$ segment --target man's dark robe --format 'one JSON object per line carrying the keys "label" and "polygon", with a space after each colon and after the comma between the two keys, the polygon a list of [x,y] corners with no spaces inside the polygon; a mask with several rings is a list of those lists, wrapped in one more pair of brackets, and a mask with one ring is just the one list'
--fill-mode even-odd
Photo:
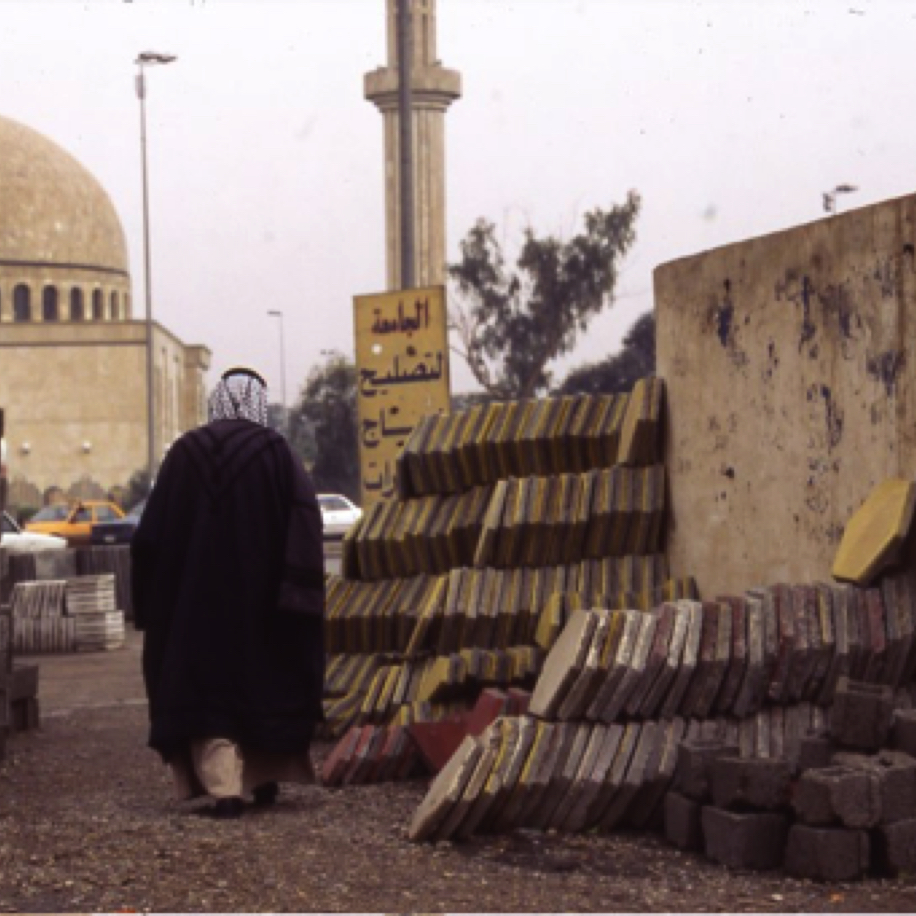
{"label": "man's dark robe", "polygon": [[249,420],[222,420],[184,434],[169,450],[131,543],[135,626],[144,631],[143,670],[152,719],[149,744],[167,760],[191,741],[222,736],[246,747],[284,754],[307,751],[315,722],[321,720],[325,660],[323,634],[324,594],[322,520],[311,481],[280,435]]}

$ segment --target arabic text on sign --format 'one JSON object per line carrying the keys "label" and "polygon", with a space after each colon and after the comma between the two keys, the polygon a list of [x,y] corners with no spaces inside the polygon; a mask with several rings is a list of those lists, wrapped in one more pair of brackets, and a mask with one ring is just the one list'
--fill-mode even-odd
{"label": "arabic text on sign", "polygon": [[431,353],[424,354],[426,358],[434,360],[429,366],[424,362],[417,363],[413,368],[400,370],[400,356],[395,356],[393,361],[394,367],[385,375],[380,375],[378,371],[373,369],[360,369],[360,393],[366,397],[374,397],[378,392],[374,389],[385,388],[392,385],[409,384],[441,379],[443,370],[443,355],[440,351],[435,354]]}
{"label": "arabic text on sign", "polygon": [[429,314],[429,300],[417,300],[414,304],[415,316],[405,314],[403,302],[398,302],[397,317],[386,318],[382,313],[382,309],[378,308],[373,310],[376,317],[371,329],[375,334],[405,333],[409,336],[423,328],[428,328],[430,323]]}

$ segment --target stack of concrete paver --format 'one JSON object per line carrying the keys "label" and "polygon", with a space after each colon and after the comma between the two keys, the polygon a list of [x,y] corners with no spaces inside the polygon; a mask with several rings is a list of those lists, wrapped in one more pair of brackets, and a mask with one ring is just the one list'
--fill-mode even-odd
{"label": "stack of concrete paver", "polygon": [[83,547],[10,554],[4,557],[7,575],[0,585],[0,603],[8,604],[13,590],[18,583],[52,580],[71,579],[78,577],[109,574],[114,576],[116,608],[124,612],[128,620],[132,615],[132,605],[130,579],[130,551],[129,544],[105,547]]}
{"label": "stack of concrete paver", "polygon": [[665,800],[666,834],[670,842],[685,850],[705,851],[709,857],[729,867],[767,869],[784,865],[789,874],[814,880],[845,881],[859,879],[869,872],[893,876],[916,868],[916,712],[894,709],[895,699],[892,688],[851,682],[844,677],[839,684],[829,727],[813,729],[802,739],[801,752],[796,759],[747,760],[739,758],[739,749],[723,740],[684,740],[679,747],[676,784]]}
{"label": "stack of concrete paver", "polygon": [[[860,589],[849,586],[774,586],[711,602],[669,601],[649,612],[578,609],[573,612],[542,666],[529,707],[533,721],[527,726],[505,727],[461,748],[464,759],[441,771],[410,831],[418,839],[466,835],[479,829],[542,828],[572,830],[656,821],[682,738],[705,738],[724,743],[743,764],[772,795],[754,795],[759,835],[769,832],[743,863],[781,863],[785,846],[787,791],[791,772],[813,749],[807,736],[824,730],[832,707],[842,710],[837,691],[853,677],[878,686],[889,696],[889,708],[913,705],[913,665],[912,624],[916,591],[912,573],[886,576],[880,588]],[[554,807],[550,811],[529,798],[494,817],[463,819],[451,809],[475,794],[491,778],[498,783],[513,777],[527,799],[532,785],[543,786]],[[722,824],[717,835],[728,834],[723,856],[738,856],[743,819],[730,809],[752,804],[745,798],[727,796],[723,788],[722,803],[707,819]],[[519,771],[500,772],[498,761],[522,756]],[[693,811],[696,834],[700,807]]]}
{"label": "stack of concrete paver", "polygon": [[531,689],[545,657],[571,614],[583,606],[647,610],[665,601],[697,596],[692,578],[671,579],[662,546],[665,485],[660,436],[664,385],[656,378],[638,382],[632,396],[583,396],[481,406],[447,417],[430,417],[418,426],[398,461],[399,498],[375,505],[344,539],[342,576],[329,576],[327,595],[328,686],[325,703],[326,734],[346,737],[349,728],[441,720],[468,709],[486,687]]}
{"label": "stack of concrete paver", "polygon": [[115,609],[114,575],[78,577],[64,580],[44,580],[19,582],[14,586],[11,596],[12,636],[14,651],[20,654],[107,650],[121,647],[125,639],[123,613]]}

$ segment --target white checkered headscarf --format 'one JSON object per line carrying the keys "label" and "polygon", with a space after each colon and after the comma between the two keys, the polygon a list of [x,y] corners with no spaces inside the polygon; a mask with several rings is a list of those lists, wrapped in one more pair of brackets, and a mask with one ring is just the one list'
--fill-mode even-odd
{"label": "white checkered headscarf", "polygon": [[261,379],[253,372],[246,370],[229,370],[219,381],[210,396],[208,404],[208,422],[233,419],[244,419],[267,426],[267,388]]}

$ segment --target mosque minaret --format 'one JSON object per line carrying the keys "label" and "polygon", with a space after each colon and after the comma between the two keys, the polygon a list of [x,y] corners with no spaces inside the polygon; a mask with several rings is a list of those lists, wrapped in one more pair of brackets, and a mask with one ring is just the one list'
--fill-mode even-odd
{"label": "mosque minaret", "polygon": [[[411,75],[413,126],[414,191],[415,287],[444,284],[446,261],[445,115],[449,105],[461,96],[461,77],[457,71],[444,68],[436,56],[436,0],[415,0],[412,4],[412,39],[413,49]],[[365,96],[378,107],[383,116],[385,171],[385,209],[387,285],[392,290],[401,288],[398,89],[397,0],[387,0],[387,65],[365,75]]]}

